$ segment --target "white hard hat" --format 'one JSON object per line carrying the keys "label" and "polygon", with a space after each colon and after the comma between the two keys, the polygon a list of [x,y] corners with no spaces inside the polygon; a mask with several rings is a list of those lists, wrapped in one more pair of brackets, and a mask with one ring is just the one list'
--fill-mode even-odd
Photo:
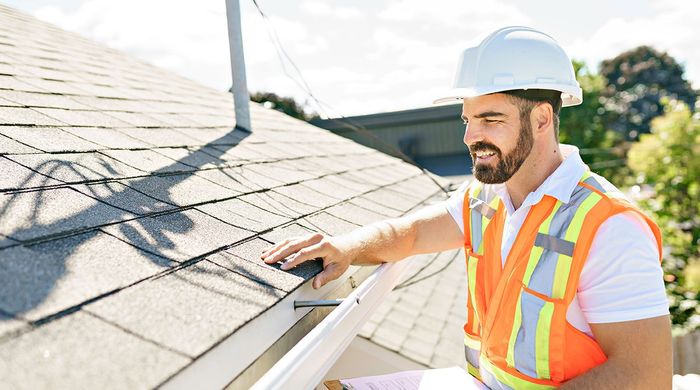
{"label": "white hard hat", "polygon": [[574,106],[582,103],[582,91],[576,79],[572,63],[566,53],[552,37],[529,27],[514,26],[499,29],[488,36],[477,46],[466,49],[461,55],[453,87],[433,103],[443,103],[481,95],[512,90],[520,90],[535,89],[561,91],[562,106]]}

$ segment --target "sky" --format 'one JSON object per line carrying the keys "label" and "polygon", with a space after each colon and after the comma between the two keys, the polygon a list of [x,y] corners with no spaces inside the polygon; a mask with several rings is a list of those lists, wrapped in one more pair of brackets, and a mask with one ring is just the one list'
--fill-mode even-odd
{"label": "sky", "polygon": [[[265,24],[250,0],[240,0],[247,77],[249,91],[265,91],[293,97],[324,116],[357,115],[430,106],[439,93],[451,85],[461,51],[476,44],[493,30],[508,25],[526,25],[542,30],[555,38],[573,59],[585,60],[591,70],[596,71],[600,61],[642,44],[650,45],[675,57],[686,68],[686,76],[697,89],[700,85],[700,2],[688,0],[591,0],[586,2],[491,0],[392,1],[388,0],[257,0],[276,31],[284,48],[300,70],[314,95],[327,106],[321,111],[315,108],[310,98],[285,72],[293,73],[290,64],[281,65]],[[4,4],[219,90],[228,90],[231,80],[225,0],[64,0],[60,2],[48,0],[0,0]]]}

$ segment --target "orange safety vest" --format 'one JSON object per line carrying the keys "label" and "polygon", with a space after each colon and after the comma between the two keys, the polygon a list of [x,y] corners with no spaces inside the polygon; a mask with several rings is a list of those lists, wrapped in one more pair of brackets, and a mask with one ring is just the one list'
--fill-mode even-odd
{"label": "orange safety vest", "polygon": [[504,266],[501,259],[501,247],[506,211],[503,203],[493,190],[474,180],[465,194],[463,213],[468,284],[467,321],[464,327],[465,335],[465,351],[468,371],[493,389],[545,389],[557,387],[562,383],[577,376],[606,361],[606,356],[597,342],[568,323],[565,315],[577,291],[581,271],[598,227],[610,216],[627,211],[638,212],[649,225],[656,238],[661,261],[661,234],[656,224],[631,204],[617,196],[618,192],[606,192],[596,176],[586,171],[566,204],[546,194],[540,202],[532,206],[515,239]]}

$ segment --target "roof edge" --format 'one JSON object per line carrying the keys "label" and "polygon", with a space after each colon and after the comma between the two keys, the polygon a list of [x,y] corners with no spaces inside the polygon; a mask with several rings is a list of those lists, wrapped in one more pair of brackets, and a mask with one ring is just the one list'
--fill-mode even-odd
{"label": "roof edge", "polygon": [[[313,308],[294,309],[294,300],[334,299],[347,292],[355,282],[360,282],[369,276],[373,267],[352,266],[346,273],[347,277],[337,279],[327,284],[320,289],[314,290],[310,280],[220,342],[215,346],[197,358],[189,365],[165,381],[160,387],[167,389],[222,388],[232,384],[236,387],[247,388],[264,374],[274,363],[291,349],[298,340],[293,340],[295,327],[302,324]],[[268,367],[256,366],[257,361],[277,344],[286,338],[293,344],[286,348],[273,349],[276,359],[267,359]],[[238,378],[251,382],[244,386],[238,383]],[[319,322],[324,318],[317,318]]]}
{"label": "roof edge", "polygon": [[371,275],[317,326],[315,327],[272,367],[252,388],[254,390],[312,388],[318,384],[355,337],[368,318],[398,282],[411,260],[383,263],[373,271]]}

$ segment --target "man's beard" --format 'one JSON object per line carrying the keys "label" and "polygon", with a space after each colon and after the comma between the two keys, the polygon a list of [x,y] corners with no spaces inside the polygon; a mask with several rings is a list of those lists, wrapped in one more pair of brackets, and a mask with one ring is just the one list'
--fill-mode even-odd
{"label": "man's beard", "polygon": [[[534,141],[530,124],[528,120],[521,120],[521,126],[519,136],[514,150],[504,156],[498,147],[490,143],[482,142],[478,142],[468,147],[473,163],[473,172],[476,179],[483,183],[490,184],[503,183],[510,179],[519,169],[532,150]],[[495,152],[494,156],[498,161],[495,167],[484,164],[477,164],[476,152],[479,151]]]}

